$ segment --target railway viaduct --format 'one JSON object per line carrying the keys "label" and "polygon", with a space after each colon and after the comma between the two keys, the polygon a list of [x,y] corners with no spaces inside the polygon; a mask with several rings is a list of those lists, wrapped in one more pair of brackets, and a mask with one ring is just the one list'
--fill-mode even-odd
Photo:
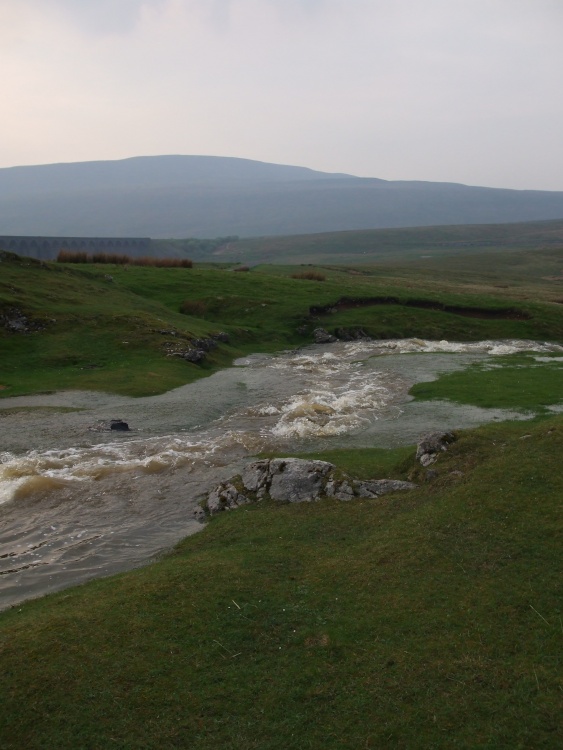
{"label": "railway viaduct", "polygon": [[23,236],[0,236],[0,249],[20,255],[45,260],[55,259],[60,250],[80,251],[89,253],[100,252],[124,254],[134,256],[151,255],[152,246],[151,238],[73,237]]}

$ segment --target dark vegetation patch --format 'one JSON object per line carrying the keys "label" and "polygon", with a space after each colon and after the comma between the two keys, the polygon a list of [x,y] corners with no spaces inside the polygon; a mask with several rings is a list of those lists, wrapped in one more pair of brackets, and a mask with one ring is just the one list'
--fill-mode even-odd
{"label": "dark vegetation patch", "polygon": [[185,315],[188,315],[198,317],[203,317],[207,311],[207,305],[204,300],[199,300],[187,299],[182,302],[180,306],[180,312]]}
{"label": "dark vegetation patch", "polygon": [[311,271],[307,271],[305,272],[295,273],[291,274],[291,278],[295,279],[299,279],[317,281],[325,281],[327,276],[319,272]]}
{"label": "dark vegetation patch", "polygon": [[528,320],[532,317],[528,312],[512,307],[504,308],[465,307],[446,304],[435,300],[425,299],[410,299],[402,300],[396,297],[384,297],[354,298],[342,297],[338,301],[322,306],[313,306],[308,309],[312,316],[325,315],[354,308],[382,305],[398,305],[445,312],[472,318],[507,320]]}
{"label": "dark vegetation patch", "polygon": [[58,254],[56,259],[58,263],[93,264],[129,265],[159,268],[193,268],[193,263],[190,259],[184,258],[170,258],[150,257],[146,256],[140,257],[135,257],[125,254],[121,254],[102,252],[96,252],[91,254],[81,251],[77,251],[61,250]]}

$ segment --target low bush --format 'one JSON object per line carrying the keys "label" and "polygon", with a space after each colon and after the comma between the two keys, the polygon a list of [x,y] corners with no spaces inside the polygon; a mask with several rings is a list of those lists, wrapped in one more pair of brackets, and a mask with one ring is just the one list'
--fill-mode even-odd
{"label": "low bush", "polygon": [[310,280],[315,281],[326,281],[326,276],[318,272],[312,271],[303,272],[291,274],[291,278],[298,279]]}
{"label": "low bush", "polygon": [[131,260],[131,264],[133,265],[149,267],[172,268],[178,267],[187,268],[193,268],[193,263],[190,259],[168,258],[142,257]]}
{"label": "low bush", "polygon": [[85,263],[89,262],[88,256],[86,252],[81,252],[65,250],[60,250],[57,256],[57,262],[64,263]]}
{"label": "low bush", "polygon": [[85,252],[81,252],[62,250],[58,253],[57,262],[62,263],[84,263],[126,265],[165,268],[192,268],[193,264],[192,260],[185,258],[168,258],[146,257],[134,258],[128,255],[102,252],[97,252],[89,255]]}
{"label": "low bush", "polygon": [[182,302],[180,306],[180,312],[183,314],[192,316],[197,317],[201,317],[205,314],[207,310],[207,306],[203,300],[191,300],[187,299]]}
{"label": "low bush", "polygon": [[125,254],[118,254],[101,252],[97,252],[92,255],[89,262],[100,264],[109,264],[124,265],[132,263],[131,257]]}

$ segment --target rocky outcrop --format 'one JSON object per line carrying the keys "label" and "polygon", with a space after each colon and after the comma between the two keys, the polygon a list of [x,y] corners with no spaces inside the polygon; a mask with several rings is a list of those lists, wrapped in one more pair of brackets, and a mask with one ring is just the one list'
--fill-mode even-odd
{"label": "rocky outcrop", "polygon": [[291,503],[310,502],[325,498],[333,498],[346,501],[361,497],[375,498],[391,492],[412,489],[418,485],[409,482],[388,479],[378,480],[360,480],[354,479],[338,471],[333,464],[323,461],[292,458],[277,458],[260,460],[247,464],[240,474],[222,483],[206,494],[195,516],[204,521],[206,516],[268,498],[281,503]]}
{"label": "rocky outcrop", "polygon": [[370,339],[369,335],[361,328],[350,328],[340,327],[335,330],[335,334],[338,340],[345,341],[350,341]]}
{"label": "rocky outcrop", "polygon": [[185,338],[190,348],[180,348],[181,345],[174,342],[168,342],[165,346],[168,356],[179,357],[189,362],[197,364],[203,361],[208,353],[218,347],[217,340],[224,342],[228,340],[228,334],[221,332],[210,337],[189,339],[183,334],[176,332],[163,330],[159,333]]}
{"label": "rocky outcrop", "polygon": [[329,343],[333,343],[337,341],[337,338],[324,329],[319,327],[314,329],[313,333],[314,343],[321,344]]}
{"label": "rocky outcrop", "polygon": [[[0,312],[0,326],[4,327],[9,333],[26,334],[38,331],[44,330],[46,326],[46,321],[33,320],[17,308],[8,308]],[[48,322],[55,322],[54,319]]]}
{"label": "rocky outcrop", "polygon": [[[313,337],[314,343],[319,344],[333,343],[337,341],[352,341],[365,339],[369,340],[370,336],[361,328],[355,327],[340,327],[335,329],[334,334],[329,333],[327,330],[321,327],[316,327],[313,332]],[[307,334],[308,327],[304,326],[298,329],[298,333]]]}
{"label": "rocky outcrop", "polygon": [[222,331],[212,334],[211,333],[211,338],[223,343],[228,343],[230,340],[229,334],[223,331]]}
{"label": "rocky outcrop", "polygon": [[433,432],[424,436],[417,445],[416,458],[424,468],[435,462],[441,452],[446,451],[449,445],[456,439],[452,432]]}
{"label": "rocky outcrop", "polygon": [[189,362],[197,364],[204,360],[206,355],[206,351],[199,349],[191,349],[181,352],[175,353],[174,356],[178,356],[184,359]]}

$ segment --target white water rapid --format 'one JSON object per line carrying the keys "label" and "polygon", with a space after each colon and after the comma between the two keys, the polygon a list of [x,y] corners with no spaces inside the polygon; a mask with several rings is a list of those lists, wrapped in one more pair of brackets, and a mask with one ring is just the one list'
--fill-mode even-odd
{"label": "white water rapid", "polygon": [[[192,519],[199,495],[215,483],[231,475],[246,458],[261,451],[274,451],[281,455],[339,447],[370,446],[389,447],[414,443],[426,431],[474,426],[494,419],[523,418],[523,415],[438,402],[413,402],[407,395],[412,384],[496,355],[527,351],[545,354],[563,351],[560,346],[521,341],[483,342],[464,344],[409,339],[393,341],[364,341],[317,346],[273,355],[255,355],[238,361],[232,368],[157,397],[132,399],[100,393],[66,392],[0,400],[0,608],[95,577],[136,567],[202,526]],[[97,423],[116,418],[129,422],[132,432],[96,432]]]}

